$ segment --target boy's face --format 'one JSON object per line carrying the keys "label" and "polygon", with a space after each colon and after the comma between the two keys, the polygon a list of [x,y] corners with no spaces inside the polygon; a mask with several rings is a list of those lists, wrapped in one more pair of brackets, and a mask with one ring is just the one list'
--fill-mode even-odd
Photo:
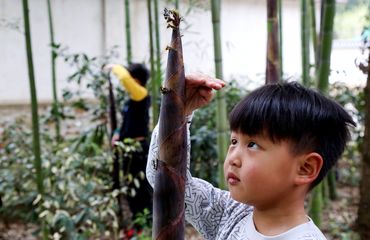
{"label": "boy's face", "polygon": [[290,194],[295,186],[294,181],[298,167],[299,156],[293,155],[290,150],[290,144],[286,141],[282,141],[274,143],[269,139],[263,136],[250,136],[237,132],[232,132],[231,137],[231,141],[226,159],[224,163],[224,170],[225,176],[232,198],[239,202],[246,203],[261,208],[270,207],[285,199],[286,194]]}

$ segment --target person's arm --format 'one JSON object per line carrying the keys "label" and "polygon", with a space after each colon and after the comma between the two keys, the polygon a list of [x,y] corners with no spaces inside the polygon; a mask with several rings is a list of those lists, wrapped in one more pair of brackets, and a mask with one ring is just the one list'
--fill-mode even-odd
{"label": "person's arm", "polygon": [[127,69],[122,66],[118,64],[117,64],[112,67],[112,72],[119,80],[121,84],[129,94],[131,99],[135,101],[140,101],[145,98],[148,94],[148,92],[146,88],[138,83],[130,74]]}

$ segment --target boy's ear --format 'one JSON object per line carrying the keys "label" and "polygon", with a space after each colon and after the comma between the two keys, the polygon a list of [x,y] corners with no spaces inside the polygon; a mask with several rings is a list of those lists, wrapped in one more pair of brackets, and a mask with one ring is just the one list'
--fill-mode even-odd
{"label": "boy's ear", "polygon": [[302,156],[299,160],[299,161],[296,178],[295,177],[295,182],[297,185],[308,184],[312,183],[317,177],[318,176],[323,164],[323,160],[321,155],[315,152],[311,152]]}

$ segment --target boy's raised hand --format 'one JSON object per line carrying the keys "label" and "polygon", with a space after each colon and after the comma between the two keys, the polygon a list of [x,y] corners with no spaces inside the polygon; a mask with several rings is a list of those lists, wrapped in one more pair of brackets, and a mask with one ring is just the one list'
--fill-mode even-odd
{"label": "boy's raised hand", "polygon": [[206,105],[211,101],[214,94],[212,90],[219,90],[223,88],[226,84],[222,80],[211,77],[207,75],[201,74],[191,74],[185,76],[186,80],[186,102],[185,111],[186,115],[189,115],[195,110]]}

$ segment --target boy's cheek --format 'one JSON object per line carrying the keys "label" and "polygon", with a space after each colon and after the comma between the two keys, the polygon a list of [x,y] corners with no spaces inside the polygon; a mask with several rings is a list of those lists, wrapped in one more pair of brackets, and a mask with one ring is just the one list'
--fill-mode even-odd
{"label": "boy's cheek", "polygon": [[249,166],[245,166],[245,168],[242,168],[241,173],[241,177],[242,177],[244,181],[248,182],[252,182],[260,180],[259,179],[261,174],[262,174],[258,169],[258,167],[252,164],[247,165]]}
{"label": "boy's cheek", "polygon": [[224,162],[224,177],[225,181],[227,177],[227,173],[228,167],[229,165],[227,161],[227,156],[226,159]]}

